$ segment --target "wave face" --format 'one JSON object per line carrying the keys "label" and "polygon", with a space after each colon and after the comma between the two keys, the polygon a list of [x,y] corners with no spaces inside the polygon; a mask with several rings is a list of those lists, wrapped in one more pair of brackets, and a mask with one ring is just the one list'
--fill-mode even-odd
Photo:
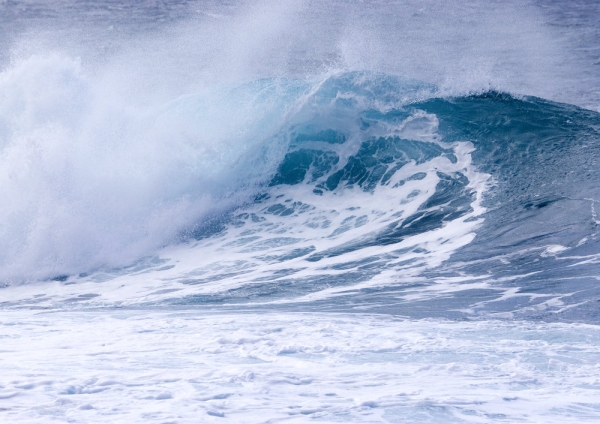
{"label": "wave face", "polygon": [[[547,319],[581,319],[595,321],[596,263],[600,251],[596,236],[597,162],[600,118],[598,113],[534,98],[518,98],[500,92],[441,99],[435,86],[390,75],[370,72],[341,72],[313,81],[263,79],[218,93],[219,113],[235,112],[233,129],[221,128],[223,117],[206,108],[207,95],[184,96],[141,118],[153,124],[141,134],[161,147],[148,161],[146,144],[128,146],[118,154],[142,154],[141,162],[130,155],[110,169],[119,191],[109,193],[105,182],[82,199],[73,200],[79,187],[53,189],[51,227],[32,232],[43,241],[23,239],[23,250],[41,265],[24,264],[64,283],[89,288],[93,296],[84,302],[99,305],[223,305],[314,308],[383,310],[418,316],[543,316]],[[35,184],[60,183],[70,171],[69,157],[57,168],[33,176]],[[26,218],[37,225],[47,216],[48,206],[35,206],[46,214],[29,217],[31,205],[26,210],[10,212],[21,229]],[[185,130],[162,151],[163,128],[174,124]],[[134,285],[136,294],[125,298],[107,293],[119,285]],[[153,179],[148,197],[132,195],[143,184],[131,175]],[[124,252],[145,256],[126,268],[111,258],[131,260]],[[47,295],[34,302],[64,302],[64,298]],[[5,264],[23,251],[5,249]],[[201,134],[202,143],[189,144],[189,134]],[[235,148],[221,141],[232,135],[235,130]],[[90,185],[89,169],[84,170],[81,184]],[[94,158],[104,169],[111,156]],[[63,250],[52,236],[70,242]],[[15,235],[7,231],[4,243],[14,242]],[[143,166],[132,173],[126,162]],[[218,132],[210,132],[212,121],[219,122]],[[70,231],[87,240],[81,246]],[[45,199],[33,190],[37,203]],[[94,212],[83,214],[80,204]],[[26,139],[17,148],[30,147]],[[170,244],[153,254],[161,244]],[[104,251],[111,253],[94,261]]]}

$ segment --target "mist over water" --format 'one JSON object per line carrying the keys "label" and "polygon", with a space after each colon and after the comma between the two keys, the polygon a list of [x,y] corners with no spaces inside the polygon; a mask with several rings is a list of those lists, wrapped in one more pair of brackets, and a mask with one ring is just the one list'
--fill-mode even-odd
{"label": "mist over water", "polygon": [[597,84],[597,53],[594,49],[594,24],[599,12],[596,2],[576,2],[563,9],[561,2],[547,0],[535,2],[467,1],[455,6],[434,0],[399,2],[314,2],[297,0],[280,2],[151,2],[143,6],[111,1],[90,4],[72,1],[59,2],[49,6],[42,2],[7,2],[3,4],[3,62],[37,53],[61,52],[72,58],[81,57],[88,73],[116,71],[127,85],[153,83],[153,93],[170,86],[175,92],[221,81],[239,81],[265,76],[317,75],[332,69],[370,70],[392,73],[432,83],[456,93],[494,89],[580,104],[591,100],[573,89],[593,89]]}

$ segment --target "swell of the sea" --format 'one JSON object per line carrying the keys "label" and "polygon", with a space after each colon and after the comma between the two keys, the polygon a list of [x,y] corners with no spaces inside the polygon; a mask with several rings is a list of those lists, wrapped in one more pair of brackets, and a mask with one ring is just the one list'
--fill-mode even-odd
{"label": "swell of the sea", "polygon": [[[395,312],[413,316],[522,316],[595,322],[595,265],[599,252],[596,236],[598,113],[530,97],[518,97],[492,91],[470,96],[440,97],[436,86],[381,73],[365,72],[336,72],[317,80],[263,79],[212,94],[220,103],[216,109],[206,94],[183,96],[127,122],[116,138],[88,128],[87,115],[82,122],[83,146],[66,144],[82,140],[61,130],[59,116],[48,126],[48,111],[14,110],[3,121],[14,142],[5,144],[5,192],[23,182],[31,188],[5,209],[2,266],[5,279],[44,277],[73,287],[73,294],[46,293],[29,300],[38,305],[70,303],[82,289],[87,296],[79,305],[240,305],[266,307],[283,304],[301,307]],[[41,122],[38,129],[51,143],[41,146],[10,125],[24,120],[31,129],[33,116]],[[132,286],[137,294],[121,296],[114,287]],[[21,296],[5,305],[28,304]],[[33,171],[16,170],[26,161]],[[231,127],[222,125],[224,113]]]}
{"label": "swell of the sea", "polygon": [[599,9],[589,2],[483,2],[472,0],[456,4],[435,1],[350,3],[345,1],[225,2],[65,2],[0,1],[0,417],[8,422],[275,422],[595,422],[600,416],[598,358],[600,226],[600,122],[596,40]]}

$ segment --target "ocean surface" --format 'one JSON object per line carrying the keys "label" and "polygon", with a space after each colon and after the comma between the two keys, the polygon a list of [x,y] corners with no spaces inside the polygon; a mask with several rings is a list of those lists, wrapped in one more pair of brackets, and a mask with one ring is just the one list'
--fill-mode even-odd
{"label": "ocean surface", "polygon": [[302,423],[591,423],[600,421],[600,0],[341,1],[230,1],[0,0],[0,421],[14,423]]}

